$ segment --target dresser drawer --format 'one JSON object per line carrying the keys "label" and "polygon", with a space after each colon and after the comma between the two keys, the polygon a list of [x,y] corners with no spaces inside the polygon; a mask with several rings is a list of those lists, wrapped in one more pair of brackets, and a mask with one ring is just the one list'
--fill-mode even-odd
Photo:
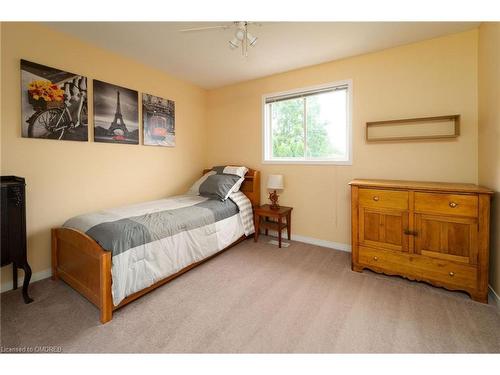
{"label": "dresser drawer", "polygon": [[478,215],[478,197],[475,195],[465,195],[455,194],[437,193],[415,192],[415,212],[421,212],[458,216],[477,217]]}
{"label": "dresser drawer", "polygon": [[378,207],[383,208],[391,208],[404,210],[408,210],[408,192],[406,191],[389,190],[377,189],[373,189],[359,188],[359,202],[360,206],[376,208]]}
{"label": "dresser drawer", "polygon": [[381,271],[390,274],[399,274],[408,278],[426,281],[433,281],[450,286],[454,286],[458,289],[468,288],[473,289],[477,288],[477,269],[473,266],[442,260],[416,255],[410,255],[360,246],[359,249],[359,263],[366,266],[372,267],[376,271]]}

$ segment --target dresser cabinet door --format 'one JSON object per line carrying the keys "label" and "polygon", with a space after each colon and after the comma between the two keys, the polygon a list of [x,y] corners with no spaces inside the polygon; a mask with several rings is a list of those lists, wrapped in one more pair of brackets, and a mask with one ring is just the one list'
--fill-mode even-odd
{"label": "dresser cabinet door", "polygon": [[380,208],[362,207],[359,208],[359,244],[363,246],[367,246],[403,252],[408,252],[408,236],[404,233],[408,228],[408,211],[404,211]]}
{"label": "dresser cabinet door", "polygon": [[6,238],[10,261],[20,264],[26,261],[26,229],[25,218],[24,195],[24,188],[20,186],[10,186],[6,192],[6,205],[2,209],[6,216],[5,221],[1,224],[5,226],[7,231]]}
{"label": "dresser cabinet door", "polygon": [[478,234],[478,220],[474,218],[447,216],[442,216],[427,214],[415,214],[415,252],[421,255],[475,265],[477,264]]}
{"label": "dresser cabinet door", "polygon": [[8,217],[8,213],[6,209],[8,205],[7,196],[7,189],[2,186],[1,193],[1,219],[0,223],[1,233],[1,242],[0,246],[1,250],[1,266],[3,267],[11,262],[9,239],[9,229],[7,223]]}

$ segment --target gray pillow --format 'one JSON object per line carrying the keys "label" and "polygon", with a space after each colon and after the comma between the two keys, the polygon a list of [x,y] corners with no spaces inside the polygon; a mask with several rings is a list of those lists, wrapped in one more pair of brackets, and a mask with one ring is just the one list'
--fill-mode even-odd
{"label": "gray pillow", "polygon": [[200,185],[199,190],[199,195],[209,198],[222,200],[223,201],[227,199],[232,192],[237,190],[241,184],[244,178],[237,175],[229,174],[217,174],[208,176],[204,182]]}

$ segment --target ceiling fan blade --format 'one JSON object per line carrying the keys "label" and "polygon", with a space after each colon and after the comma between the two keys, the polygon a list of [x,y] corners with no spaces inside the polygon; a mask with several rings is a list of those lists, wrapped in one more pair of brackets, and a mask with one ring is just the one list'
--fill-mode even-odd
{"label": "ceiling fan blade", "polygon": [[194,28],[182,29],[178,31],[180,32],[192,32],[209,30],[218,29],[226,29],[231,27],[231,25],[218,25],[216,26],[212,26],[204,27]]}

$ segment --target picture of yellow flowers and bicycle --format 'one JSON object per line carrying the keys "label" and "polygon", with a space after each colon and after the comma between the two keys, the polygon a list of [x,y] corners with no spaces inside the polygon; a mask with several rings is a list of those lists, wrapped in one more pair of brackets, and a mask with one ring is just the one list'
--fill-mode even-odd
{"label": "picture of yellow flowers and bicycle", "polygon": [[88,137],[87,94],[87,78],[82,76],[31,62],[21,59],[22,109],[22,137],[64,140],[87,141]]}

